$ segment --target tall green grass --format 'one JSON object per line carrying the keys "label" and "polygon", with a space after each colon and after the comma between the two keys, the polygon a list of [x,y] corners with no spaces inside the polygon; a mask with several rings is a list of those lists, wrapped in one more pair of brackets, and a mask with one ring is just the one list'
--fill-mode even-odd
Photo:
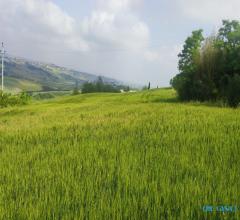
{"label": "tall green grass", "polygon": [[28,106],[0,109],[0,219],[144,219],[238,219],[240,213],[204,213],[202,209],[203,205],[240,205],[240,110],[235,110],[193,103],[185,104],[178,103],[172,90],[166,89],[130,94],[90,94],[75,96],[63,97],[48,101],[34,103]]}

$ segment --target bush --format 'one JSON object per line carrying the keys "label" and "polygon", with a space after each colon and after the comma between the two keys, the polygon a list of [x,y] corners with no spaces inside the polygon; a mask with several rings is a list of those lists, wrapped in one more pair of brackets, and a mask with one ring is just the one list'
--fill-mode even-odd
{"label": "bush", "polygon": [[72,91],[72,95],[76,95],[80,94],[79,89],[78,88],[74,88],[73,93]]}
{"label": "bush", "polygon": [[0,107],[5,107],[17,105],[23,105],[27,104],[30,100],[31,98],[28,94],[24,92],[16,95],[13,95],[9,93],[3,93],[1,90],[0,93]]}
{"label": "bush", "polygon": [[238,107],[238,106],[240,102],[240,76],[236,74],[235,73],[234,77],[233,77],[229,80],[229,84],[228,85],[226,97],[227,97],[227,101],[229,105],[230,106],[235,108]]}

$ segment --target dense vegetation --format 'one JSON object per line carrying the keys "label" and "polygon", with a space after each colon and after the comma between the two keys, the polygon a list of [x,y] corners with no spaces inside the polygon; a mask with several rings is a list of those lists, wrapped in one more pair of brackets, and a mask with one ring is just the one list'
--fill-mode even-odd
{"label": "dense vegetation", "polygon": [[0,92],[0,108],[10,106],[20,105],[24,105],[28,103],[31,97],[26,93],[22,92],[23,93],[13,95],[9,93],[3,93],[1,90]]}
{"label": "dense vegetation", "polygon": [[171,81],[172,86],[176,89],[181,100],[197,100],[201,101],[216,100],[218,99],[228,103],[231,107],[237,107],[240,102],[240,23],[237,21],[230,21],[224,20],[223,25],[218,31],[217,35],[213,35],[205,39],[204,38],[201,30],[194,31],[191,36],[187,38],[183,49],[179,56],[179,69],[180,73],[173,79]]}
{"label": "dense vegetation", "polygon": [[[115,86],[104,82],[102,78],[100,77],[98,77],[98,80],[94,82],[88,82],[83,84],[82,89],[82,93],[91,93],[104,92],[119,93],[120,91],[120,89],[119,88]],[[77,94],[76,90],[74,90],[74,94]]]}
{"label": "dense vegetation", "polygon": [[240,109],[220,108],[191,102],[183,104],[176,102],[175,92],[171,89],[146,91],[138,93],[112,94],[87,94],[75,96],[61,97],[54,100],[34,103],[26,106],[6,108],[0,111],[0,219],[129,219],[178,219],[182,220],[211,219],[239,219],[239,212],[233,213],[206,213],[202,211],[203,205],[240,205],[240,177],[239,173],[240,161]]}

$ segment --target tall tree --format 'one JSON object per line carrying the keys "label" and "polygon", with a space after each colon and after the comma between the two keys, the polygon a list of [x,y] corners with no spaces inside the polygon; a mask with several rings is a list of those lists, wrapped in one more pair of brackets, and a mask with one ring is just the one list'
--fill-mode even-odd
{"label": "tall tree", "polygon": [[149,82],[148,86],[148,90],[152,89],[151,88],[151,83]]}
{"label": "tall tree", "polygon": [[201,48],[202,43],[204,39],[203,34],[202,35],[203,30],[201,29],[199,30],[193,31],[191,36],[186,39],[182,52],[178,55],[179,59],[179,65],[178,63],[179,70],[181,73],[185,73],[185,74],[189,73],[193,73],[196,69],[196,61],[199,57],[200,53],[199,49]]}
{"label": "tall tree", "polygon": [[186,39],[182,52],[178,55],[179,57],[179,62],[178,67],[180,72],[171,82],[172,85],[178,92],[180,99],[185,100],[190,100],[194,98],[195,96],[199,96],[199,90],[197,90],[199,82],[198,83],[195,79],[197,75],[198,64],[200,57],[200,49],[204,38],[202,32],[204,31],[200,29],[200,30],[193,31],[191,36]]}
{"label": "tall tree", "polygon": [[240,22],[234,20],[232,21],[224,20],[222,26],[219,30],[217,35],[209,37],[204,40],[202,33],[202,30],[194,31],[191,36],[186,39],[183,50],[179,55],[179,74],[171,80],[171,84],[177,91],[181,100],[197,100],[201,101],[219,99],[227,101],[230,106],[237,107],[240,101]]}

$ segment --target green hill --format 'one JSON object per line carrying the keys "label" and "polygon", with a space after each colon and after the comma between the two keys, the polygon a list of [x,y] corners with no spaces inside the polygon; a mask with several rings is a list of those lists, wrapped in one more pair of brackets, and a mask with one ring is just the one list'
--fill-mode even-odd
{"label": "green hill", "polygon": [[[6,76],[5,80],[6,90],[10,92],[29,91],[57,91],[72,90],[76,85],[76,83],[81,87],[82,84],[89,81],[91,82],[96,80],[98,76],[91,74],[77,71],[62,67],[57,66],[57,65],[31,61],[25,59],[19,58],[7,57],[5,61],[5,74]],[[123,83],[116,80],[106,77],[102,77],[105,82],[114,85],[118,85]]]}
{"label": "green hill", "polygon": [[27,106],[2,109],[0,111],[0,219],[152,219],[238,219],[239,212],[225,213],[218,212],[208,213],[203,212],[203,205],[240,205],[239,189],[240,177],[239,173],[240,161],[240,109],[236,110],[203,104],[195,103],[178,103],[173,90],[169,89],[161,89],[136,93],[118,94],[91,94],[61,97],[49,101],[35,102]]}

